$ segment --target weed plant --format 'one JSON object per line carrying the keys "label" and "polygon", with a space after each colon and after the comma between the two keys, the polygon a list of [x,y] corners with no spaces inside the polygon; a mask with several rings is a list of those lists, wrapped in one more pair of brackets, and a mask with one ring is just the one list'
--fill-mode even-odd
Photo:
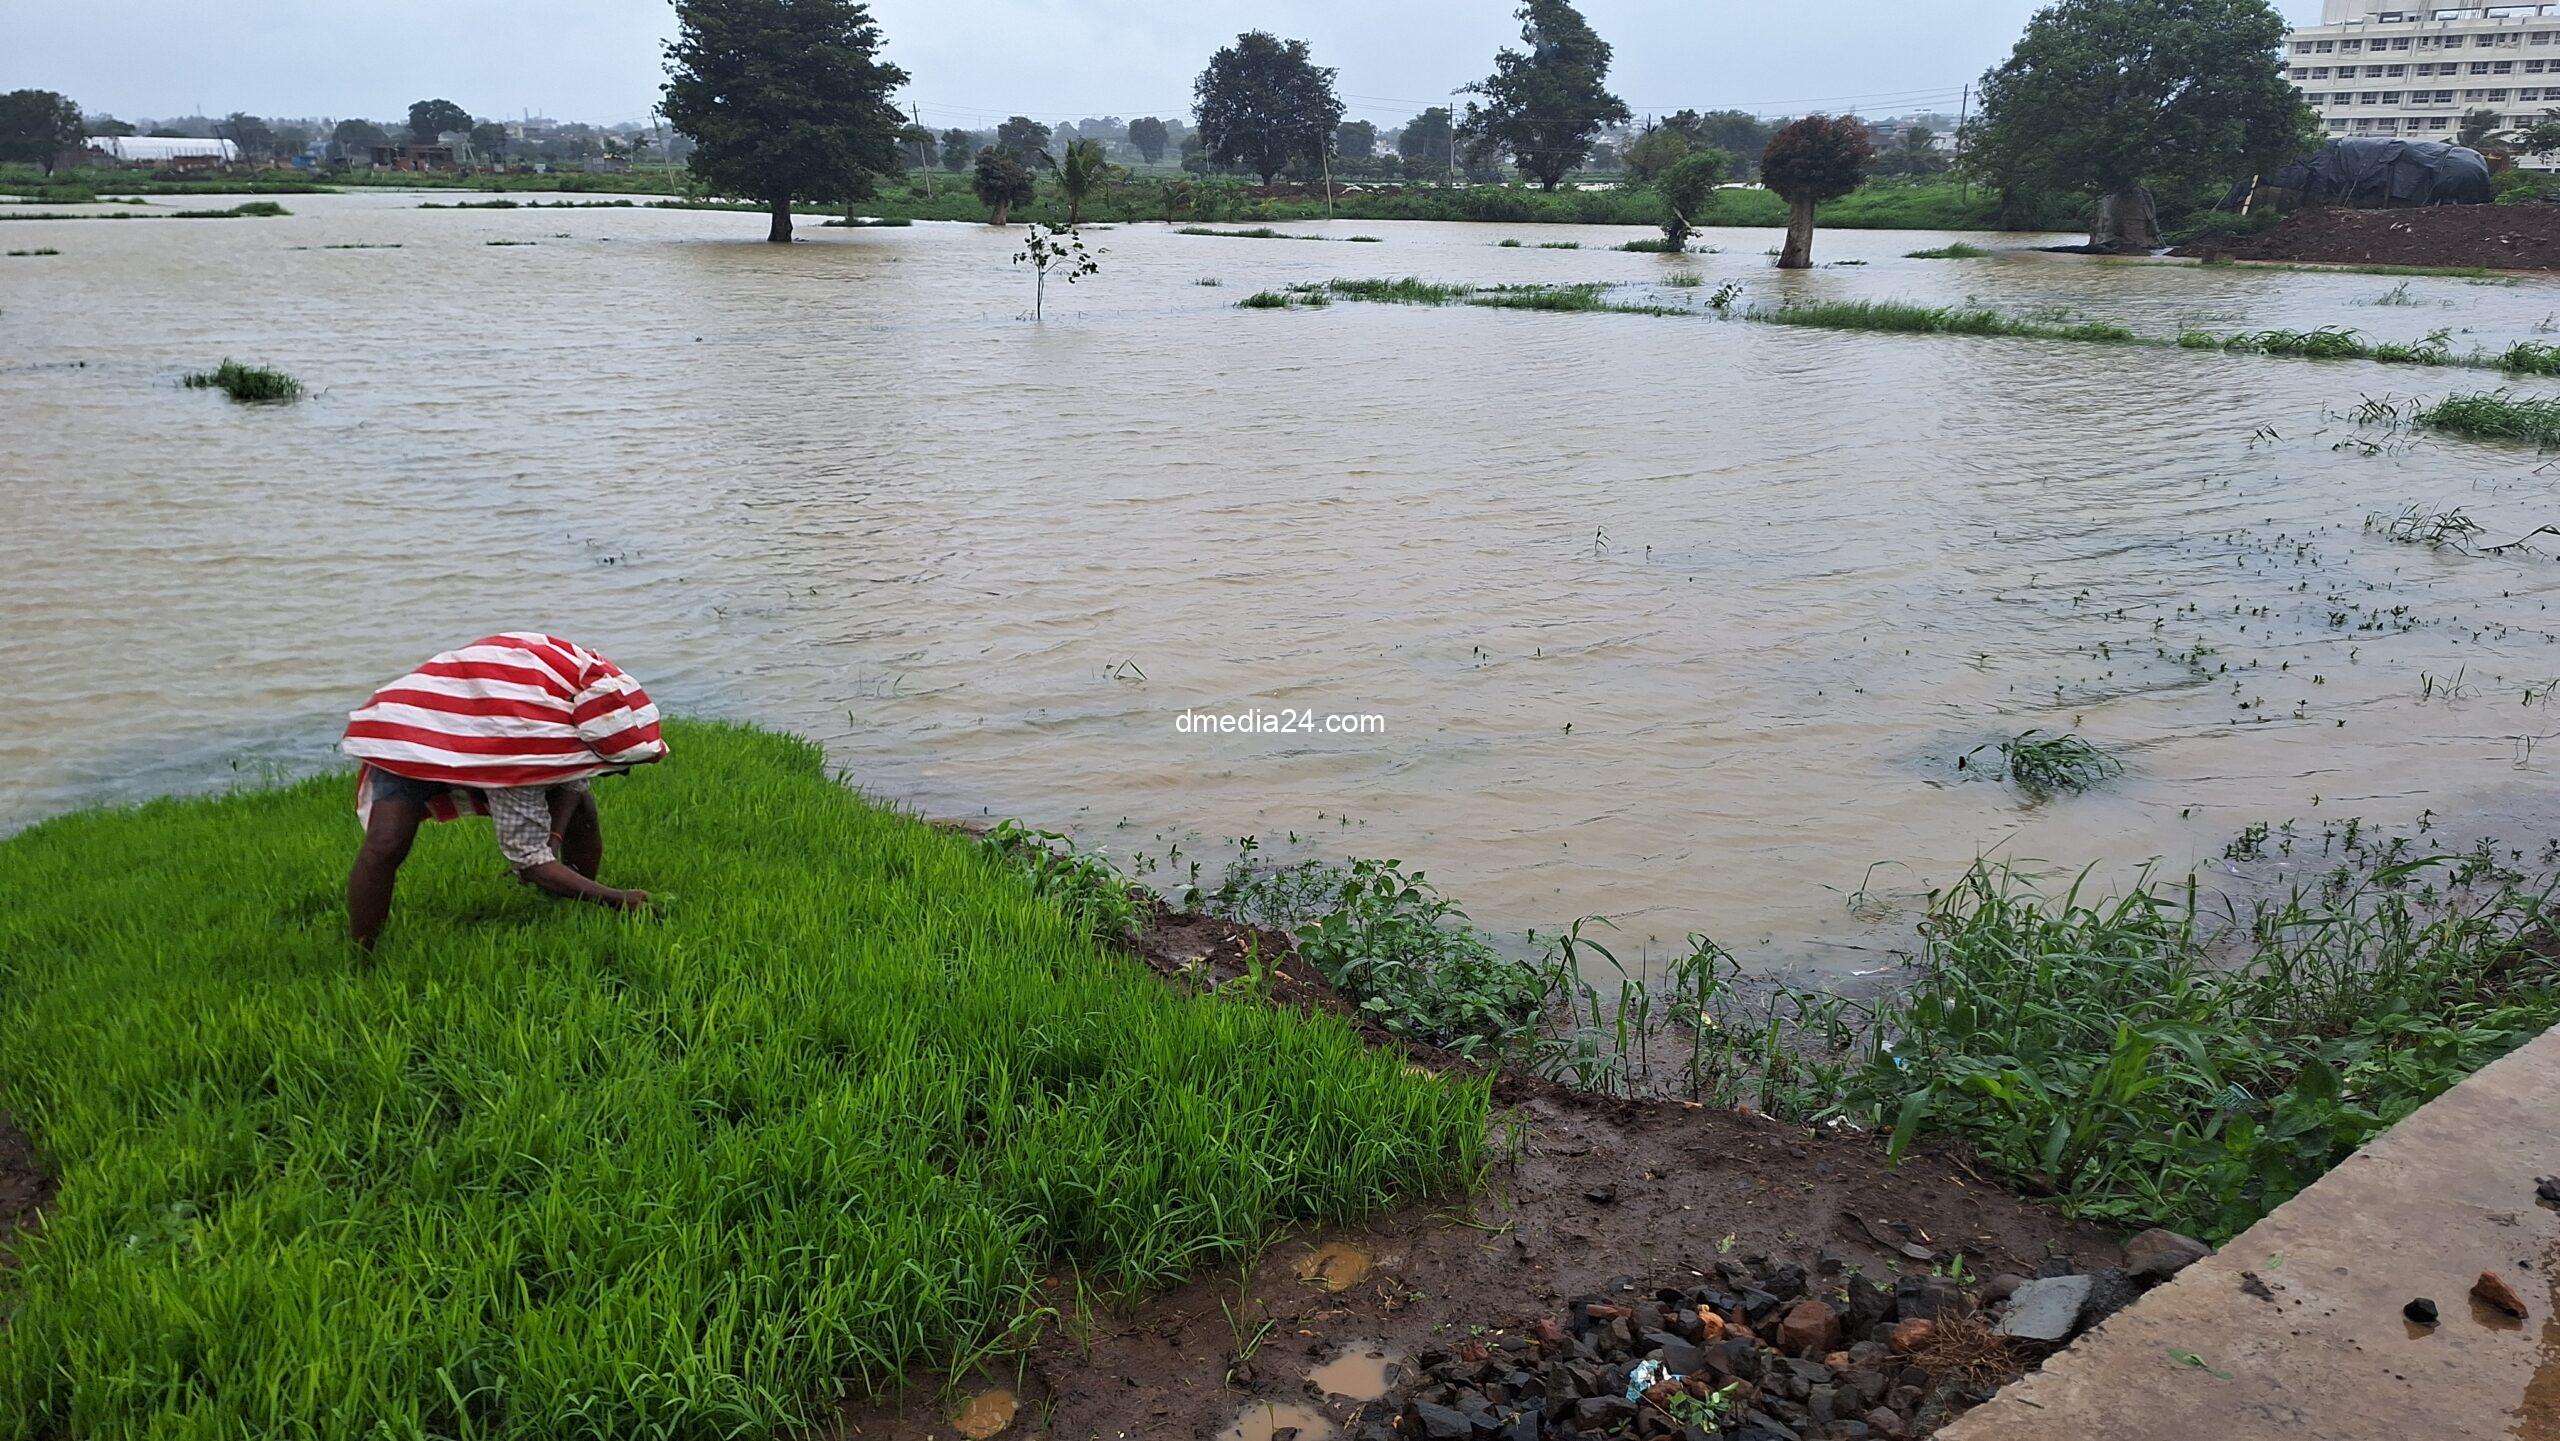
{"label": "weed plant", "polygon": [[1974,769],[1971,759],[1986,750],[1997,750],[2003,778],[2031,798],[2042,799],[2058,793],[2077,793],[2121,773],[2123,762],[2077,735],[2055,735],[2032,729],[2013,738],[1979,748],[1959,760],[1959,769]]}
{"label": "weed plant", "polygon": [[1844,301],[1807,303],[1746,312],[1750,319],[1777,324],[1850,330],[2074,340],[2103,343],[2136,343],[2139,339],[2130,328],[2113,322],[2022,319],[1979,308],[1930,307],[1890,301]]}
{"label": "weed plant", "polygon": [[303,392],[300,382],[288,374],[271,368],[247,366],[226,358],[215,370],[188,374],[183,380],[185,387],[199,389],[220,389],[235,401],[247,403],[281,403],[298,399]]}
{"label": "weed plant", "polygon": [[1971,259],[1986,258],[1994,254],[1990,250],[1961,242],[1955,242],[1944,246],[1907,252],[1905,258],[1941,260],[1946,259]]}
{"label": "weed plant", "polygon": [[2454,395],[2415,411],[2415,420],[2421,425],[2477,438],[2531,441],[2546,447],[2560,446],[2560,397],[2522,396],[2503,391]]}
{"label": "weed plant", "polygon": [[980,843],[868,804],[828,778],[816,746],[746,729],[671,724],[672,761],[601,786],[612,876],[648,883],[660,910],[640,918],[551,902],[507,879],[474,821],[421,836],[380,954],[353,955],[338,894],[355,839],[347,778],[64,816],[0,841],[0,1089],[62,1183],[44,1226],[16,1240],[0,1366],[0,1433],[15,1437],[733,1437],[805,1432],[831,1414],[838,1390],[876,1391],[920,1364],[956,1370],[1023,1338],[1047,1308],[1041,1278],[1071,1271],[1104,1289],[1158,1287],[1259,1250],[1285,1225],[1348,1217],[1473,1178],[1488,1112],[1486,1083],[1418,1075],[1341,1023],[1220,996],[1183,996],[1091,937],[1096,923],[1024,872],[1025,845]]}

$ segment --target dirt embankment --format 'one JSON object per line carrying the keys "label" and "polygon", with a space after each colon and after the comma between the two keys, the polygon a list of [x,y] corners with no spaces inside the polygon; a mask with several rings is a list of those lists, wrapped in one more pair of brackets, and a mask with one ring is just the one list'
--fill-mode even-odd
{"label": "dirt embankment", "polygon": [[[1960,1267],[1960,1275],[2100,1268],[2116,1262],[2117,1237],[1987,1183],[1956,1152],[1929,1150],[1891,1167],[1873,1137],[1820,1134],[1755,1116],[1674,1102],[1632,1102],[1580,1093],[1528,1078],[1504,1078],[1496,1099],[1517,1129],[1482,1191],[1284,1240],[1246,1268],[1229,1267],[1172,1292],[1081,1325],[1053,1326],[1019,1378],[1000,1378],[1021,1421],[1001,1434],[1061,1438],[1275,1438],[1347,1441],[1359,1430],[1360,1395],[1328,1394],[1311,1376],[1354,1355],[1416,1358],[1475,1333],[1565,1314],[1574,1298],[1716,1274],[1721,1260],[1760,1254],[1812,1268],[1828,1257],[1881,1278]],[[1153,969],[1187,983],[1234,981],[1252,945],[1262,957],[1283,956],[1273,1002],[1349,1013],[1332,990],[1275,935],[1197,916],[1162,916],[1149,927],[1140,950]],[[902,1399],[847,1410],[830,1434],[866,1438],[946,1438],[978,1429],[954,1426],[935,1377],[920,1377]],[[1419,1065],[1464,1064],[1424,1048],[1404,1047]]]}
{"label": "dirt embankment", "polygon": [[2354,210],[2323,208],[2297,210],[2272,230],[2253,236],[2205,240],[2177,248],[2172,254],[2189,258],[2560,271],[2560,204],[2435,206],[2421,209]]}

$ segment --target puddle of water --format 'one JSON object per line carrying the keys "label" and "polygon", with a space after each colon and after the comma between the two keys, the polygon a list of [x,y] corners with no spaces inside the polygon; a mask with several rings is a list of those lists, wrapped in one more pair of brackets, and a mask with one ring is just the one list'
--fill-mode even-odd
{"label": "puddle of water", "polygon": [[1219,1434],[1219,1441],[1329,1441],[1334,1434],[1333,1426],[1325,1416],[1308,1406],[1292,1403],[1256,1402],[1246,1408],[1230,1426]]}
{"label": "puddle of water", "polygon": [[1298,1264],[1297,1275],[1302,1282],[1322,1285],[1329,1293],[1341,1293],[1364,1281],[1374,1269],[1374,1257],[1368,1252],[1345,1242],[1329,1242],[1313,1251]]}
{"label": "puddle of water", "polygon": [[1333,1359],[1313,1368],[1309,1378],[1325,1394],[1357,1402],[1376,1400],[1386,1394],[1403,1369],[1401,1363],[1382,1349],[1370,1344],[1356,1343]]}
{"label": "puddle of water", "polygon": [[2516,1441],[2560,1441],[2560,1242],[2547,1246],[2542,1263],[2545,1275],[2550,1277],[2549,1297],[2539,1334],[2535,1368],[2526,1385],[2516,1414],[2517,1420],[2512,1434]]}
{"label": "puddle of water", "polygon": [[1001,1433],[1012,1424],[1020,1407],[1016,1397],[1010,1390],[996,1389],[974,1396],[950,1416],[951,1425],[968,1441],[987,1441]]}

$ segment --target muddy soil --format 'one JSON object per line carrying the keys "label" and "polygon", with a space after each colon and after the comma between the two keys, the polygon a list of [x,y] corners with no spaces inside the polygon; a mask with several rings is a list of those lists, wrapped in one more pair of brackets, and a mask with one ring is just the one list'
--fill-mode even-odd
{"label": "muddy soil", "polygon": [[2309,209],[2295,211],[2277,227],[2260,235],[2201,241],[2175,249],[2171,254],[2193,258],[2350,264],[2354,263],[2531,270],[2560,270],[2560,205],[2522,204],[2375,210]]}
{"label": "muddy soil", "polygon": [[0,1110],[0,1267],[13,1264],[9,1243],[20,1230],[33,1226],[54,1195],[55,1183],[38,1162],[31,1140],[7,1112]]}
{"label": "muddy soil", "polygon": [[[1023,1401],[1009,1434],[1081,1438],[1268,1438],[1295,1426],[1298,1441],[1341,1439],[1360,1403],[1377,1395],[1396,1366],[1331,1365],[1347,1357],[1411,1358],[1451,1337],[1562,1314],[1570,1298],[1710,1273],[1719,1258],[1762,1253],[1812,1266],[1828,1252],[1879,1276],[1927,1272],[1962,1253],[1968,1273],[2034,1272],[2050,1256],[2113,1265],[2120,1238],[1986,1183],[1955,1151],[1929,1151],[1891,1167],[1871,1137],[1811,1132],[1751,1114],[1588,1096],[1532,1080],[1507,1078],[1497,1090],[1504,1153],[1478,1194],[1419,1204],[1350,1227],[1315,1230],[1278,1243],[1249,1268],[1232,1267],[1079,1328],[1054,1328],[1016,1374],[964,1388],[964,1399],[999,1383]],[[1233,979],[1250,947],[1282,957],[1276,1002],[1343,1010],[1320,976],[1302,970],[1282,938],[1199,916],[1160,917],[1141,946],[1148,964],[1171,977]],[[845,1410],[831,1434],[865,1438],[955,1437],[939,1378],[919,1377],[901,1398]],[[1309,1378],[1325,1367],[1328,1380],[1356,1371],[1372,1382],[1332,1393]],[[1407,1046],[1419,1065],[1449,1066],[1455,1059]]]}

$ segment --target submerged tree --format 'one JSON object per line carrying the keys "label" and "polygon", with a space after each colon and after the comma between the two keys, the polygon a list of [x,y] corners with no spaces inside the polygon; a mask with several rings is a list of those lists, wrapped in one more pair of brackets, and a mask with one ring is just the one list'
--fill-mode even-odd
{"label": "submerged tree", "polygon": [[1967,164],[2003,190],[2073,190],[2099,198],[2089,240],[2094,250],[2122,252],[2147,251],[2160,243],[2153,183],[2219,184],[2268,170],[2317,141],[2316,120],[2279,60],[2289,24],[2266,0],[2058,0],[2033,16],[2011,56],[1981,81],[1982,114],[1966,135]]}
{"label": "submerged tree", "polygon": [[1821,202],[1850,193],[1862,182],[1873,152],[1867,125],[1856,117],[1811,115],[1780,128],[1761,155],[1761,182],[1789,204],[1789,224],[1778,268],[1809,269],[1816,208]]}
{"label": "submerged tree", "polygon": [[976,158],[972,188],[978,199],[990,208],[990,224],[1000,226],[1009,224],[1010,212],[1016,204],[1029,204],[1036,196],[1036,179],[1029,168],[1002,149],[991,145],[980,150]]}
{"label": "submerged tree", "polygon": [[1147,116],[1131,121],[1128,127],[1127,140],[1145,163],[1152,166],[1160,162],[1170,145],[1169,131],[1165,121],[1157,117]]}
{"label": "submerged tree", "polygon": [[904,70],[877,59],[883,38],[866,5],[855,0],[675,0],[680,33],[666,49],[669,75],[664,110],[671,124],[697,143],[687,165],[707,186],[763,200],[770,216],[769,241],[791,241],[793,200],[843,202],[870,194],[873,175],[895,170],[901,116],[888,97],[908,79]]}
{"label": "submerged tree", "polygon": [[1551,192],[1566,173],[1582,163],[1602,128],[1629,120],[1626,104],[1604,87],[1613,49],[1567,0],[1528,0],[1517,13],[1527,53],[1506,48],[1497,53],[1495,74],[1467,88],[1486,99],[1481,106],[1470,102],[1461,135],[1485,147],[1510,153],[1522,171]]}
{"label": "submerged tree", "polygon": [[84,139],[80,106],[62,94],[45,90],[23,89],[0,95],[0,161],[38,165],[50,177],[61,153]]}
{"label": "submerged tree", "polygon": [[1654,185],[1664,210],[1661,222],[1666,245],[1675,252],[1684,248],[1717,185],[1723,180],[1729,159],[1720,149],[1691,150],[1659,174]]}
{"label": "submerged tree", "polygon": [[1330,155],[1344,107],[1334,89],[1335,69],[1314,65],[1305,40],[1281,40],[1265,31],[1241,34],[1234,45],[1218,50],[1195,82],[1195,108],[1205,156],[1211,163],[1243,165],[1259,175],[1266,186],[1294,160],[1318,165]]}
{"label": "submerged tree", "polygon": [[1074,226],[1052,227],[1035,222],[1028,226],[1024,250],[1013,256],[1015,264],[1029,263],[1035,268],[1035,322],[1044,318],[1046,279],[1054,268],[1069,285],[1100,271],[1096,253],[1088,250]]}

